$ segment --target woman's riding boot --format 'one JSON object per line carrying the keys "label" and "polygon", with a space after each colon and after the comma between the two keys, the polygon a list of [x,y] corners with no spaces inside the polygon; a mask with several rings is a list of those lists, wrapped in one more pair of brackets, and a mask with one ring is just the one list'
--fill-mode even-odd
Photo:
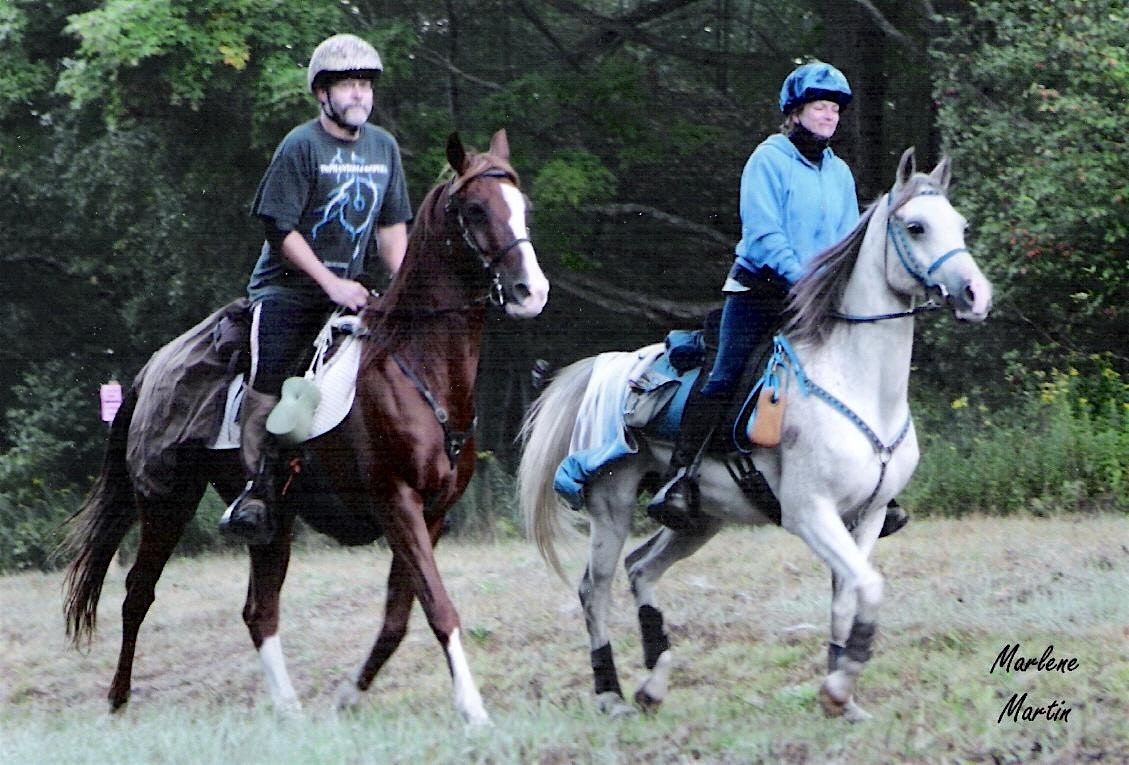
{"label": "woman's riding boot", "polygon": [[240,455],[248,481],[243,491],[228,507],[219,522],[219,529],[223,536],[232,541],[256,545],[269,543],[275,534],[275,524],[269,506],[273,499],[273,472],[275,457],[274,439],[266,431],[266,419],[280,398],[247,388],[244,394],[240,416],[241,424]]}
{"label": "woman's riding boot", "polygon": [[724,410],[725,400],[706,397],[695,392],[687,402],[679,433],[674,446],[664,485],[654,496],[646,509],[651,518],[668,527],[676,530],[690,528],[697,524],[700,520],[697,474],[698,463]]}

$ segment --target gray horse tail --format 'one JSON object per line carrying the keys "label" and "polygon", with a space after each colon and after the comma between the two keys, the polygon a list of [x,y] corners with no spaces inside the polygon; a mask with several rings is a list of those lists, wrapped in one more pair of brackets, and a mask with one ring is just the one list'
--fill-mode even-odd
{"label": "gray horse tail", "polygon": [[544,561],[567,583],[556,549],[555,540],[575,529],[565,520],[574,514],[554,490],[554,477],[558,466],[567,455],[581,403],[592,373],[595,357],[589,357],[576,362],[559,371],[532,405],[524,420],[519,436],[523,446],[517,477],[517,490],[527,532],[535,542]]}
{"label": "gray horse tail", "polygon": [[139,517],[126,461],[126,446],[130,423],[137,400],[137,392],[131,388],[126,394],[112,424],[100,473],[79,509],[67,520],[68,532],[62,546],[63,554],[71,559],[64,578],[64,610],[68,636],[77,649],[91,640],[96,627],[97,607],[105,576],[117,550],[126,534]]}

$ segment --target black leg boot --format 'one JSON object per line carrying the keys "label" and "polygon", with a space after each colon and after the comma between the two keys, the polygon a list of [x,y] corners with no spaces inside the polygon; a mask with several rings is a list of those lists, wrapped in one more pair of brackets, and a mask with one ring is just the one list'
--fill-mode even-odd
{"label": "black leg boot", "polygon": [[219,530],[224,537],[232,541],[255,545],[268,544],[275,534],[275,523],[270,511],[273,492],[276,446],[265,425],[267,417],[280,398],[249,389],[244,394],[241,416],[241,457],[248,480],[244,490],[226,510],[219,522]]}
{"label": "black leg boot", "polygon": [[884,523],[881,531],[879,537],[886,537],[898,531],[908,523],[908,514],[898,503],[897,499],[893,499],[887,505]]}
{"label": "black leg boot", "polygon": [[688,401],[663,487],[656,493],[647,508],[648,515],[658,522],[670,528],[678,530],[692,528],[703,519],[699,509],[699,495],[696,477],[698,465],[724,408],[725,401],[700,396],[695,393]]}

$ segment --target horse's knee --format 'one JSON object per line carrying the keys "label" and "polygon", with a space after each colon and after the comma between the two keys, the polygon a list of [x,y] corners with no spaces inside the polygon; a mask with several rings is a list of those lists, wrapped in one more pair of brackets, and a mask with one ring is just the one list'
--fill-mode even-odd
{"label": "horse's knee", "polygon": [[137,586],[131,587],[127,586],[126,595],[122,603],[121,611],[124,627],[138,626],[155,600],[155,592],[153,588],[148,586]]}
{"label": "horse's knee", "polygon": [[884,578],[876,571],[871,568],[859,581],[857,585],[858,603],[859,609],[871,612],[879,606],[882,600],[884,592]]}

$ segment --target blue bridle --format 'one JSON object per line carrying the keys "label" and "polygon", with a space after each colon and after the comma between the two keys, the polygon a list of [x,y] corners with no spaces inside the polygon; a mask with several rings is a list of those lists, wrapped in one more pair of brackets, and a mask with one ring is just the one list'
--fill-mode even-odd
{"label": "blue bridle", "polygon": [[[902,265],[908,273],[927,289],[938,288],[946,295],[944,287],[933,279],[933,275],[943,264],[956,255],[969,252],[966,247],[955,248],[940,256],[923,272],[917,268],[917,264],[910,257],[905,225],[890,215],[887,224],[887,234],[892,243]],[[933,189],[927,189],[916,196],[924,196],[931,195],[940,196],[945,196],[941,191]],[[892,191],[887,197],[888,206],[892,205]]]}
{"label": "blue bridle", "polygon": [[[904,224],[891,215],[887,222],[887,235],[902,266],[926,291],[935,290],[939,291],[942,298],[948,298],[947,288],[933,278],[934,273],[950,259],[960,254],[970,252],[966,247],[954,248],[935,259],[926,269],[922,270],[911,256],[911,249]],[[924,304],[909,310],[885,314],[864,316],[849,314],[833,313],[832,317],[839,320],[856,323],[873,322],[912,316],[942,307],[931,298]],[[943,192],[935,189],[926,189],[916,196],[932,195],[944,196]],[[887,207],[893,205],[893,191],[887,194]]]}

